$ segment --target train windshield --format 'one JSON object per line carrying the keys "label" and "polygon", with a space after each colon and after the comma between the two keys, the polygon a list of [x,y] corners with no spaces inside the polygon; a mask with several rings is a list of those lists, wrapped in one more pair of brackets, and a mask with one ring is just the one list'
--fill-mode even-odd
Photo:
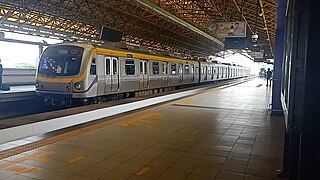
{"label": "train windshield", "polygon": [[71,76],[76,75],[79,73],[84,49],[80,47],[64,45],[65,46],[60,46],[50,47],[46,49],[42,55],[39,63],[38,74],[48,76]]}

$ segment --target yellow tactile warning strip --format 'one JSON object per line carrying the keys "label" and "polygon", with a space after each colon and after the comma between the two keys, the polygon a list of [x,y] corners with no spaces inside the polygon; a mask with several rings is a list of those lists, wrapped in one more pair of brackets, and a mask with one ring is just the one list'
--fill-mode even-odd
{"label": "yellow tactile warning strip", "polygon": [[141,176],[142,175],[150,169],[149,167],[143,167],[143,168],[139,170],[136,174],[137,175]]}
{"label": "yellow tactile warning strip", "polygon": [[143,124],[144,123],[152,123],[156,121],[157,120],[161,120],[162,118],[162,117],[160,113],[150,113],[152,114],[147,114],[147,115],[136,118],[132,120],[128,121],[124,123],[122,123],[122,126],[139,125]]}
{"label": "yellow tactile warning strip", "polygon": [[86,158],[84,156],[81,156],[77,157],[71,160],[69,160],[69,163],[72,164],[83,159],[84,158]]}

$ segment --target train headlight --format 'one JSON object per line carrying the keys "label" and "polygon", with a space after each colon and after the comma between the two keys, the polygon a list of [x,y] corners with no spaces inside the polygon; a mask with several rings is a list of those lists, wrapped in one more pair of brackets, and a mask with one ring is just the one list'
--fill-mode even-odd
{"label": "train headlight", "polygon": [[77,90],[80,90],[82,86],[81,85],[81,84],[77,82],[77,83],[74,84],[74,88]]}
{"label": "train headlight", "polygon": [[69,85],[65,87],[67,88],[66,89],[69,91],[71,90],[71,86]]}
{"label": "train headlight", "polygon": [[36,89],[40,88],[39,87],[39,83],[36,83],[35,86]]}

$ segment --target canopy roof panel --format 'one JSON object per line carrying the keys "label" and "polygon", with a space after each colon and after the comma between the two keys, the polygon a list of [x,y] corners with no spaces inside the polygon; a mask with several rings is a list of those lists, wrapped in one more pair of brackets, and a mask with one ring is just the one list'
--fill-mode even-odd
{"label": "canopy roof panel", "polygon": [[[91,39],[98,39],[99,37],[101,26],[105,25],[112,28],[122,31],[124,35],[123,41],[146,46],[152,49],[171,51],[194,55],[209,55],[219,51],[224,50],[222,44],[208,28],[211,22],[223,22],[245,20],[249,29],[247,36],[250,43],[252,34],[257,30],[260,37],[258,46],[253,48],[263,48],[268,55],[273,56],[272,51],[274,45],[275,33],[275,0],[17,0],[13,1],[9,0],[0,1],[0,28],[8,29],[18,31],[23,31],[65,38],[73,35],[84,38]],[[260,15],[256,16],[256,12],[257,2],[259,8],[258,10]]]}

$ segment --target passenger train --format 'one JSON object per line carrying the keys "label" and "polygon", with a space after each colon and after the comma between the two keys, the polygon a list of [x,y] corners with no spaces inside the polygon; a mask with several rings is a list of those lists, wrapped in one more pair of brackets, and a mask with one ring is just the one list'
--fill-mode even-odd
{"label": "passenger train", "polygon": [[233,65],[205,62],[198,60],[188,60],[180,58],[160,55],[128,49],[119,48],[112,46],[101,46],[76,42],[70,43],[62,43],[50,46],[43,52],[40,59],[36,77],[36,90],[37,94],[45,98],[46,102],[52,104],[56,104],[60,103],[64,105],[69,106],[73,103],[89,104],[102,102],[123,97],[138,96],[144,93],[153,93],[162,92],[188,86],[196,85],[215,82],[223,80],[245,77],[249,76],[249,68]]}

